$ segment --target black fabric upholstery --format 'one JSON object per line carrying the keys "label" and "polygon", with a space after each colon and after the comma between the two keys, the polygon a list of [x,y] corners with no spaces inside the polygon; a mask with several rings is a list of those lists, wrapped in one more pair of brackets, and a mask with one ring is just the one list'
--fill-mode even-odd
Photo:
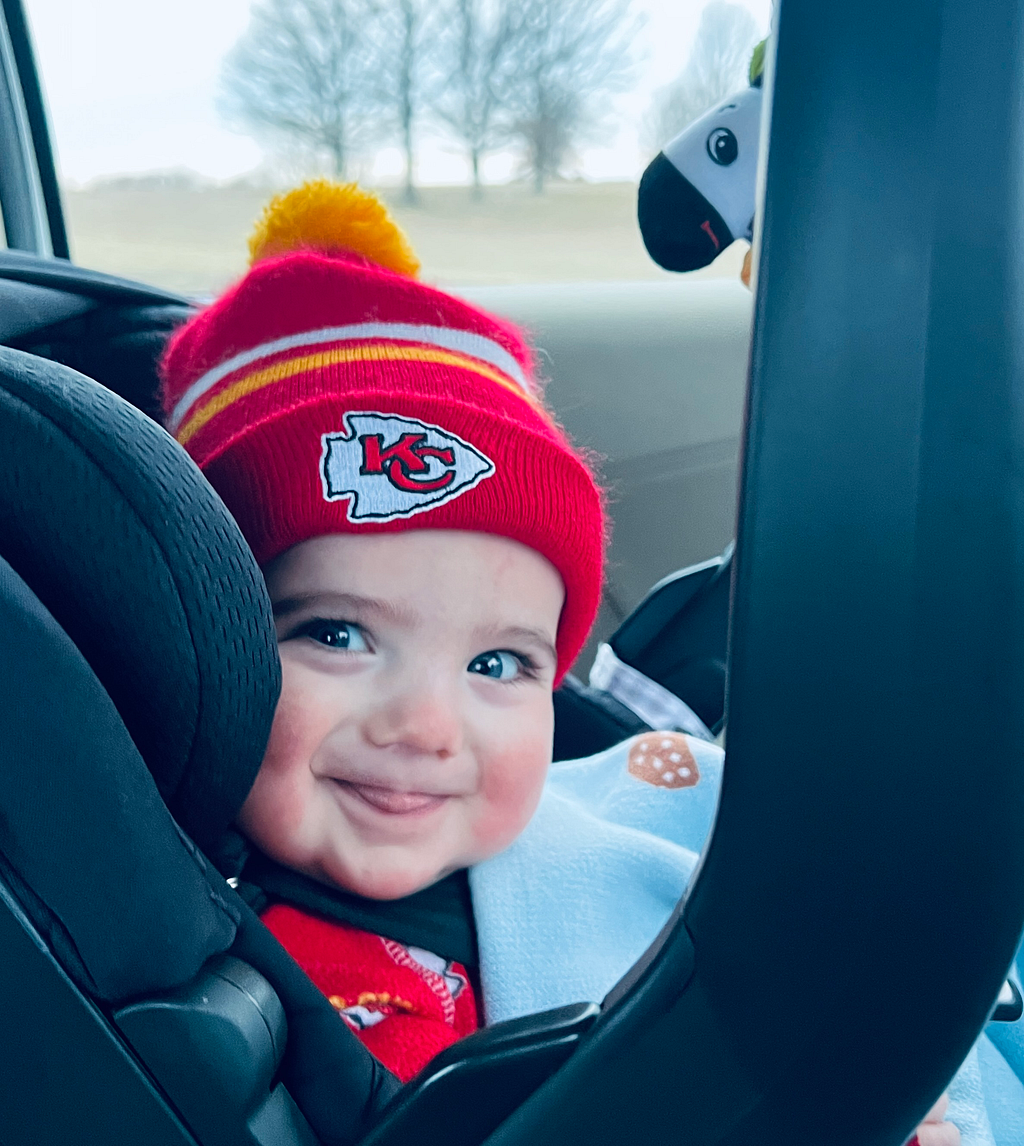
{"label": "black fabric upholstery", "polygon": [[226,509],[179,446],[153,422],[117,396],[71,370],[7,348],[0,348],[0,438],[4,443],[4,465],[0,469],[0,553],[11,563],[79,648],[110,695],[176,820],[203,848],[212,848],[245,797],[260,763],[280,685],[280,671],[269,604],[261,574]]}
{"label": "black fabric upholstery", "polygon": [[105,300],[81,315],[30,333],[10,342],[16,348],[68,365],[109,388],[162,424],[162,414],[158,393],[157,363],[171,332],[189,317],[193,310],[184,302],[113,305]]}
{"label": "black fabric upholstery", "polygon": [[632,712],[609,694],[584,684],[572,674],[567,674],[562,684],[553,694],[555,723],[553,749],[553,760],[558,761],[585,757],[604,750],[632,736],[649,730],[649,726]]}
{"label": "black fabric upholstery", "polygon": [[724,722],[732,549],[732,544],[720,557],[680,571],[656,585],[611,636],[609,643],[618,657],[682,699],[713,732],[718,732]]}
{"label": "black fabric upholstery", "polygon": [[215,893],[205,861],[182,838],[109,697],[74,645],[8,564],[0,559],[0,686],[5,716],[0,722],[0,874],[78,987],[100,1001],[116,1004],[139,995],[175,987],[193,979],[206,960],[231,945],[240,911]]}

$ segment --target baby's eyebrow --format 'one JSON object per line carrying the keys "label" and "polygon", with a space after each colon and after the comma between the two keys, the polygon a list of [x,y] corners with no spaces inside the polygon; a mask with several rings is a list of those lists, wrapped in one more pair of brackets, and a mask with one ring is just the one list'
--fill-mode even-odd
{"label": "baby's eyebrow", "polygon": [[392,602],[348,592],[316,591],[306,594],[296,594],[280,598],[272,603],[274,617],[279,620],[299,611],[325,612],[337,617],[354,612],[364,616],[380,616],[396,622],[407,623],[412,619],[410,614]]}

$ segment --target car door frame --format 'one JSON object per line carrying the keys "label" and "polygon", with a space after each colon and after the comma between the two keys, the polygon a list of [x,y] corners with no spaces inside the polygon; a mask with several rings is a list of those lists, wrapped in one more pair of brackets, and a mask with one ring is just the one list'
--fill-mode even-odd
{"label": "car door frame", "polygon": [[35,61],[27,19],[21,0],[0,0],[0,146],[4,159],[0,169],[0,204],[8,248],[67,260],[70,255],[46,107]]}

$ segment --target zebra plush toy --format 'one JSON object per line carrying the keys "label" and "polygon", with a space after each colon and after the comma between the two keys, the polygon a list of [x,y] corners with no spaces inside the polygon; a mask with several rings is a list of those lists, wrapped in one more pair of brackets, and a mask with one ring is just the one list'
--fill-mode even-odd
{"label": "zebra plush toy", "polygon": [[646,249],[656,263],[671,271],[691,271],[708,265],[737,238],[752,239],[752,235],[762,102],[762,89],[765,41],[755,48],[749,71],[750,85],[705,113],[663,148],[643,173],[638,192],[638,220]]}

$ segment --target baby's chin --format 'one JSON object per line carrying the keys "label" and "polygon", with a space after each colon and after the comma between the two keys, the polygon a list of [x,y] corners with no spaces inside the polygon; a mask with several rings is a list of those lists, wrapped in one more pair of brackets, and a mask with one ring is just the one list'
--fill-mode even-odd
{"label": "baby's chin", "polygon": [[454,864],[443,868],[416,871],[397,866],[390,870],[386,864],[364,871],[336,871],[320,874],[320,879],[341,889],[369,899],[384,901],[402,899],[431,886],[465,865]]}

